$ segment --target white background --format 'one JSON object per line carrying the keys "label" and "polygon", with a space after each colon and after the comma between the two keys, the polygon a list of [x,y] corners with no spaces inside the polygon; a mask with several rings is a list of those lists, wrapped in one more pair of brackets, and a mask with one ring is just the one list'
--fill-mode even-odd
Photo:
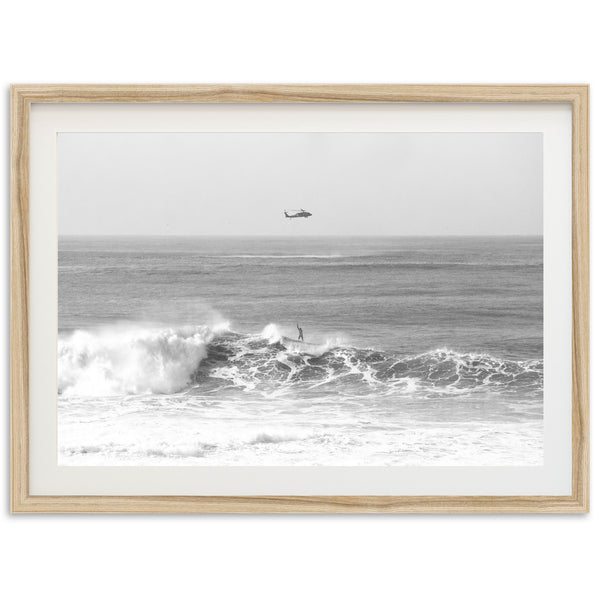
{"label": "white background", "polygon": [[[585,516],[109,516],[9,516],[8,465],[8,343],[4,345],[3,369],[5,394],[2,460],[4,490],[0,520],[0,593],[7,598],[241,598],[404,597],[412,599],[465,598],[533,598],[594,597],[600,586],[597,569],[600,532],[600,510],[592,489],[592,514]],[[546,0],[380,2],[284,1],[136,2],[126,0],[97,2],[38,2],[13,0],[3,7],[0,58],[3,89],[2,158],[5,198],[2,256],[5,267],[4,339],[8,340],[8,84],[12,82],[136,83],[157,82],[285,82],[514,83],[587,82],[592,84],[592,143],[596,141],[598,64],[597,10],[592,1],[550,2]],[[599,327],[592,322],[592,371]],[[592,447],[592,484],[598,471],[596,445]],[[599,426],[592,418],[592,439],[598,439]],[[592,270],[592,306],[595,299],[596,276]],[[592,239],[599,228],[592,210]],[[597,244],[592,244],[592,262],[598,259]]]}

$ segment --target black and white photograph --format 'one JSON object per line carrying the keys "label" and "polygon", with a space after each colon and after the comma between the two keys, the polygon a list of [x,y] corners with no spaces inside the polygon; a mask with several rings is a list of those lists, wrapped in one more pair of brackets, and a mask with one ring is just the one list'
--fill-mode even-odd
{"label": "black and white photograph", "polygon": [[61,133],[58,137],[59,318],[58,347],[58,460],[60,465],[181,465],[514,466],[543,464],[543,335],[542,134],[533,133]]}

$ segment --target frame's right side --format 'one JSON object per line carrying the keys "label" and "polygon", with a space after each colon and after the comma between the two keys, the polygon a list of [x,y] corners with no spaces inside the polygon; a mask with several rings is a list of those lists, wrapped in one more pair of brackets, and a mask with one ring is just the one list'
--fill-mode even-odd
{"label": "frame's right side", "polygon": [[590,292],[589,279],[589,85],[575,87],[571,103],[572,109],[572,495],[570,499],[581,512],[589,512],[590,467],[589,354],[589,296]]}

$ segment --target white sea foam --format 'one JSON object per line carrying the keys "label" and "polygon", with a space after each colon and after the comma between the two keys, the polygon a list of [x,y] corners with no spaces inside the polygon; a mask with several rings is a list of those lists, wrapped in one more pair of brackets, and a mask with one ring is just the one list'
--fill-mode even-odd
{"label": "white sea foam", "polygon": [[221,398],[218,403],[200,402],[190,396],[180,397],[175,404],[154,396],[138,396],[130,399],[128,412],[123,413],[123,403],[113,398],[76,399],[61,398],[59,416],[59,464],[64,465],[315,465],[494,465],[543,465],[543,423],[541,419],[506,422],[493,418],[459,421],[455,415],[446,422],[435,418],[438,409],[413,415],[401,410],[382,412],[383,405],[353,402],[349,410],[343,399],[323,396],[308,403],[302,400],[284,402],[285,407],[272,401],[255,399],[242,405],[237,398]]}
{"label": "white sea foam", "polygon": [[192,327],[153,329],[120,327],[93,331],[77,331],[58,339],[58,382],[59,394],[66,396],[112,396],[128,394],[160,393],[167,394],[180,391],[188,385],[201,360],[207,356],[207,345],[217,332],[228,328],[227,324],[222,324],[214,329],[205,327]]}
{"label": "white sea foam", "polygon": [[259,336],[266,340],[271,344],[277,343],[282,339],[283,335],[280,330],[278,325],[274,323],[269,323],[267,326],[266,325]]}

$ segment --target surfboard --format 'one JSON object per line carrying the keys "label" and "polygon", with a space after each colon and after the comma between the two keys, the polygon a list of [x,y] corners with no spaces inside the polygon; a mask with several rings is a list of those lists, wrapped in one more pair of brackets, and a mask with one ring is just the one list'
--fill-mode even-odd
{"label": "surfboard", "polygon": [[280,343],[288,350],[299,354],[304,353],[314,355],[319,355],[322,351],[323,347],[320,345],[292,339],[293,338],[285,337],[285,336],[281,338]]}

